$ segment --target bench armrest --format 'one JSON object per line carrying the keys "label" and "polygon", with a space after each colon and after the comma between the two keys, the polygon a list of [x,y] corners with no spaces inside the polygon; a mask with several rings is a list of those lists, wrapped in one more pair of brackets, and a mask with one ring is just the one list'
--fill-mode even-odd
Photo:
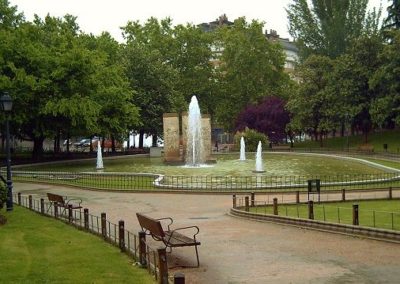
{"label": "bench armrest", "polygon": [[72,198],[68,199],[66,196],[66,205],[68,208],[68,205],[72,205],[72,203],[78,203],[78,206],[81,207],[82,199],[76,198]]}
{"label": "bench armrest", "polygon": [[196,240],[196,236],[199,232],[199,230],[198,226],[187,226],[189,227],[184,227],[173,229],[175,230],[170,231],[170,236],[169,234],[168,243],[169,241],[173,236],[176,231],[191,229],[195,229],[197,230],[193,235],[193,239]]}
{"label": "bench armrest", "polygon": [[161,218],[155,219],[159,221],[164,220],[169,220],[170,222],[168,225],[167,223],[168,231],[170,231],[170,227],[173,223],[173,219],[170,217],[163,217],[165,218]]}

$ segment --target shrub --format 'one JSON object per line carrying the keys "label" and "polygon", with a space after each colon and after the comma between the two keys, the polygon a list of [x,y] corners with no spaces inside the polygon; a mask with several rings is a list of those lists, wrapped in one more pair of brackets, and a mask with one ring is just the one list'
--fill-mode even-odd
{"label": "shrub", "polygon": [[272,96],[264,99],[260,104],[247,106],[238,116],[235,123],[237,131],[241,131],[247,127],[262,133],[266,134],[269,140],[274,143],[281,143],[287,137],[286,127],[290,120],[289,112],[285,108],[286,102],[278,97]]}
{"label": "shrub", "polygon": [[0,183],[0,209],[2,209],[7,198],[7,189],[5,185],[1,180]]}
{"label": "shrub", "polygon": [[246,147],[246,151],[252,152],[256,152],[259,141],[261,141],[262,144],[264,149],[270,144],[266,135],[255,130],[247,128],[242,132],[238,132],[236,133],[234,139],[236,149],[240,149],[240,142],[242,135],[244,138]]}

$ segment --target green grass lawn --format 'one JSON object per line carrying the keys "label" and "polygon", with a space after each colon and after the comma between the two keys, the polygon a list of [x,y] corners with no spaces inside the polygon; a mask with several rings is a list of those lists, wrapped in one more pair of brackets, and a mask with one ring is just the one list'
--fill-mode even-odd
{"label": "green grass lawn", "polygon": [[[384,151],[383,144],[388,144],[388,152],[399,153],[400,147],[400,130],[390,130],[373,133],[370,133],[368,137],[368,144],[373,145],[375,151],[379,151],[380,152]],[[323,142],[323,147],[330,148],[343,149],[347,149],[347,137],[336,137],[332,138],[326,139]],[[363,135],[358,135],[354,136],[349,136],[349,145],[350,149],[357,149],[358,146],[365,143]],[[294,146],[297,148],[320,148],[320,144],[319,141],[306,141],[304,142],[296,142]]]}
{"label": "green grass lawn", "polygon": [[[359,204],[359,223],[363,226],[374,227],[388,229],[400,230],[400,200],[395,200],[351,201],[345,202],[323,203],[314,203],[314,219],[319,220],[336,223],[352,224],[352,204]],[[306,219],[308,218],[308,209],[307,204],[301,204],[297,205],[278,205],[278,211],[279,215]],[[264,214],[273,214],[273,206],[255,207],[249,209],[253,212]]]}
{"label": "green grass lawn", "polygon": [[117,248],[90,234],[76,229],[60,221],[41,216],[26,209],[15,206],[14,211],[10,213],[3,210],[2,214],[7,216],[8,221],[6,225],[0,227],[0,283],[154,283],[153,279],[145,270],[133,266],[133,259],[122,253]]}

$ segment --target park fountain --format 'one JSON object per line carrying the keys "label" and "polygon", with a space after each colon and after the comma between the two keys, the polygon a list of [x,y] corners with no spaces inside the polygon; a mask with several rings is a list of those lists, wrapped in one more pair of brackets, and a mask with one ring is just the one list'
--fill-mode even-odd
{"label": "park fountain", "polygon": [[244,138],[242,135],[240,142],[240,161],[244,161],[246,160],[245,153],[245,143]]}
{"label": "park fountain", "polygon": [[261,173],[265,172],[263,167],[262,154],[262,148],[261,141],[259,141],[256,154],[256,158],[255,171],[253,172],[257,173]]}
{"label": "park fountain", "polygon": [[104,169],[102,156],[102,152],[100,139],[98,140],[97,155],[96,170],[98,171],[102,171]]}
{"label": "park fountain", "polygon": [[186,162],[186,166],[197,167],[204,163],[204,159],[203,150],[204,150],[202,134],[202,121],[201,114],[198,102],[196,96],[192,96],[189,106],[188,116],[187,135]]}

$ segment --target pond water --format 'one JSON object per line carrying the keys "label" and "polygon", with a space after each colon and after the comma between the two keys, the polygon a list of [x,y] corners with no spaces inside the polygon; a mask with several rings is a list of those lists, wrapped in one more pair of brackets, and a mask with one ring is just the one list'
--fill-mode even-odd
{"label": "pond water", "polygon": [[[132,156],[109,159],[104,159],[104,172],[152,173],[171,175],[204,176],[252,176],[255,168],[255,153],[246,153],[247,160],[243,161],[239,160],[239,154],[215,155],[217,163],[205,167],[193,168],[167,165],[162,162],[162,158],[156,158]],[[263,164],[265,173],[256,175],[269,176],[283,176],[324,175],[328,176],[341,175],[370,174],[377,174],[385,172],[384,170],[364,164],[359,162],[327,156],[322,156],[287,153],[263,153]],[[80,161],[66,162],[58,164],[35,166],[18,168],[22,170],[51,171],[94,172],[96,167],[96,159]]]}

